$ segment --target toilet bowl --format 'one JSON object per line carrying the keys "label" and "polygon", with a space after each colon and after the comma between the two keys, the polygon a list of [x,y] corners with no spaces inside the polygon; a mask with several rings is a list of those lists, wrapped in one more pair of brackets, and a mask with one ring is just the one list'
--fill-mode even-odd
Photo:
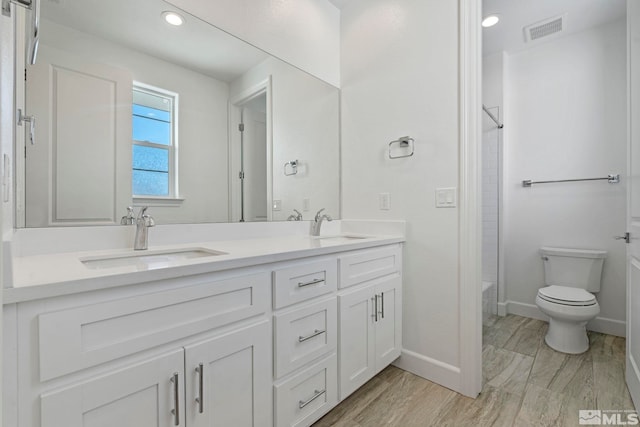
{"label": "toilet bowl", "polygon": [[589,349],[589,342],[586,330],[586,325],[588,321],[596,317],[600,311],[599,305],[594,295],[582,289],[558,286],[549,286],[540,289],[536,298],[536,304],[540,310],[550,318],[548,333],[545,337],[545,342],[552,348],[563,353],[576,354],[583,353]]}
{"label": "toilet bowl", "polygon": [[545,341],[548,346],[560,352],[578,354],[587,351],[589,347],[589,342],[586,330],[586,323],[599,314],[600,308],[595,296],[592,292],[600,292],[602,268],[607,252],[600,250],[572,249],[544,247],[539,250],[544,264],[545,287],[540,288],[536,297],[536,304],[542,313],[549,317],[549,326]]}

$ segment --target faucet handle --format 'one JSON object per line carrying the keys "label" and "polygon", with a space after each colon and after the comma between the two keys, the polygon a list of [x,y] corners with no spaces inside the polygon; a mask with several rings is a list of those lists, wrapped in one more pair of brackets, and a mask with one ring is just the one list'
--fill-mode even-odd
{"label": "faucet handle", "polygon": [[155,221],[152,216],[148,215],[144,215],[143,218],[145,222],[145,226],[148,227],[154,227],[155,225]]}
{"label": "faucet handle", "polygon": [[316,222],[320,220],[321,216],[321,213],[326,209],[324,208],[321,209],[317,212],[315,216],[315,220]]}
{"label": "faucet handle", "polygon": [[127,206],[127,214],[121,218],[121,225],[132,225],[135,217],[133,207],[129,206],[128,208]]}

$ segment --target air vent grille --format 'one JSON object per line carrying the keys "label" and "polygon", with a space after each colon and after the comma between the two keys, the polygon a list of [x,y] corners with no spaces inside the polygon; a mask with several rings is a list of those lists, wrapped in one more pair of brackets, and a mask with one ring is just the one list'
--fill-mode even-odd
{"label": "air vent grille", "polygon": [[528,26],[524,28],[525,38],[526,42],[537,40],[551,35],[561,33],[564,29],[564,16],[561,16],[548,19],[544,21]]}

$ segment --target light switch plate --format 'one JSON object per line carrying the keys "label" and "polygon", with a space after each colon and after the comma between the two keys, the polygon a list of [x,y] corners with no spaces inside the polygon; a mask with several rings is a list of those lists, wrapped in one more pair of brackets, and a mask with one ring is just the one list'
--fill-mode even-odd
{"label": "light switch plate", "polygon": [[388,193],[379,193],[379,209],[382,210],[390,210],[390,194]]}
{"label": "light switch plate", "polygon": [[272,207],[273,211],[281,211],[282,209],[282,201],[280,200],[273,200],[273,202]]}
{"label": "light switch plate", "polygon": [[449,188],[436,188],[436,208],[453,208],[457,206],[457,188],[453,187]]}

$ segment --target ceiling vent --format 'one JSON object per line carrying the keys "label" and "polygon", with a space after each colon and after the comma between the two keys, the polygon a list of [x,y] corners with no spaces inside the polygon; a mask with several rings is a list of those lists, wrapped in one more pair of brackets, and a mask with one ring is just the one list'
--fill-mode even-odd
{"label": "ceiling vent", "polygon": [[537,23],[524,27],[525,42],[529,42],[541,39],[552,35],[556,35],[562,32],[565,28],[565,15],[553,17]]}

